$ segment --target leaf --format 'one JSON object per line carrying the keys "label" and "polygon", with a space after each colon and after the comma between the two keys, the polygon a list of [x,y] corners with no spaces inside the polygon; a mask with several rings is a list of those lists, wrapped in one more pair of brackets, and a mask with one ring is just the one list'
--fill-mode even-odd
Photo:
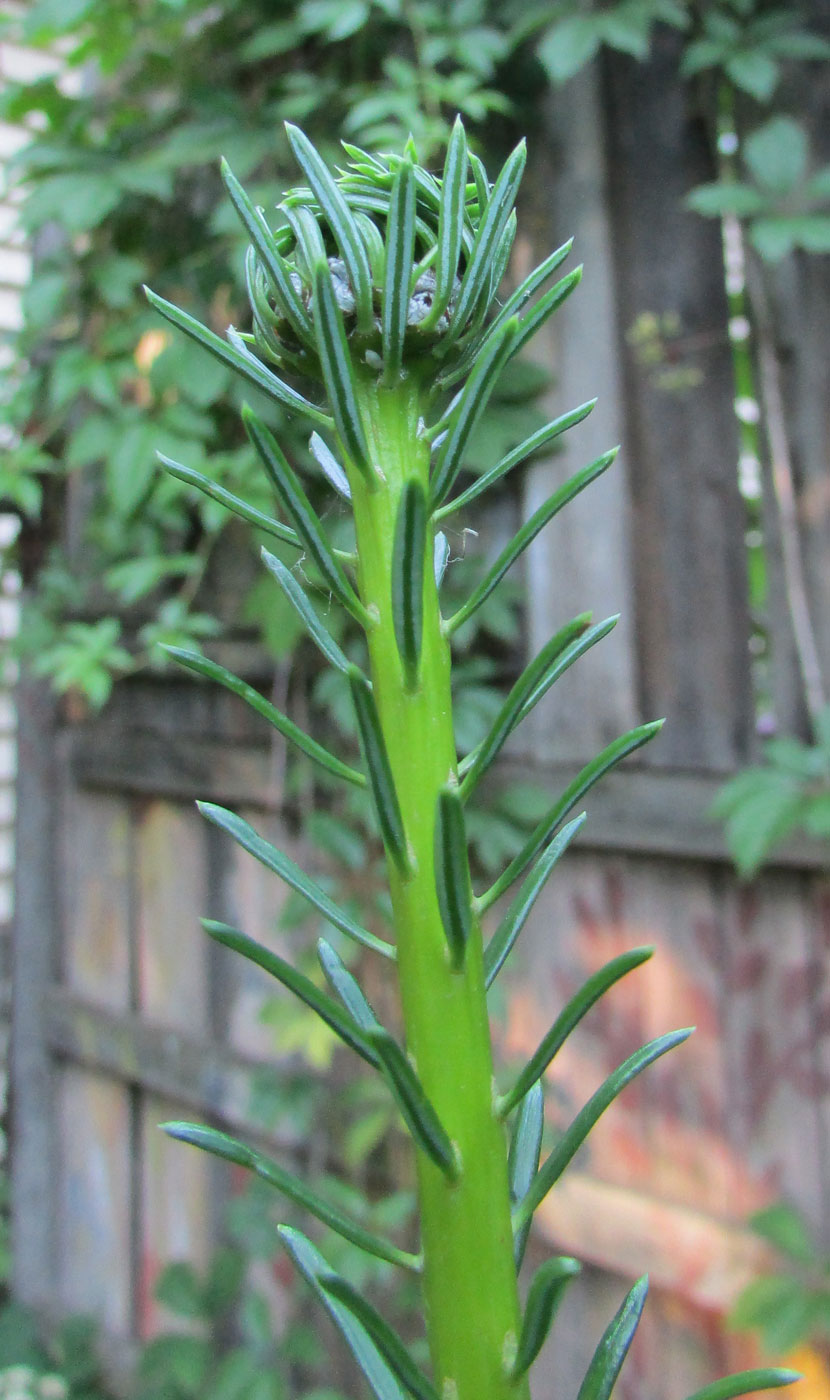
{"label": "leaf", "polygon": [[451,634],[472,616],[495,588],[515,561],[544,527],[563,507],[609,467],[617,455],[618,447],[601,456],[573,476],[554,492],[520,529],[509,544],[504,548],[491,568],[463,606],[445,624],[447,632]]}
{"label": "leaf", "polygon": [[311,210],[303,206],[295,207],[287,203],[282,203],[279,208],[286,218],[295,239],[294,257],[299,267],[304,261],[307,279],[310,280],[313,268],[318,262],[327,263],[325,242],[318,222]]}
{"label": "leaf", "polygon": [[450,957],[450,965],[456,972],[463,966],[467,942],[473,924],[473,902],[462,799],[456,788],[443,788],[439,794],[437,804],[435,838],[435,873],[437,897]]}
{"label": "leaf", "polygon": [[799,1372],[782,1368],[774,1367],[747,1370],[718,1380],[693,1393],[687,1400],[729,1400],[761,1390],[793,1384],[802,1378]]}
{"label": "leaf", "polygon": [[369,453],[358,406],[352,365],[341,312],[337,304],[330,270],[327,264],[318,262],[314,268],[314,315],[321,366],[338,433],[343,446],[357,469],[370,485],[375,482],[369,459]]}
{"label": "leaf", "polygon": [[422,333],[431,330],[448,308],[458,270],[464,227],[467,169],[468,164],[466,135],[460,116],[456,116],[448,144],[441,185],[435,270],[436,282],[431,309],[421,324]]}
{"label": "leaf", "polygon": [[223,158],[221,162],[221,174],[235,209],[247,231],[272,284],[279,307],[298,339],[303,343],[313,347],[314,343],[313,330],[310,318],[300,295],[291,279],[291,271],[277,248],[275,239],[268,229],[261,215],[254,207],[241,185],[233,175],[227,162]]}
{"label": "leaf", "polygon": [[724,67],[728,78],[739,88],[754,97],[758,102],[765,103],[771,99],[778,82],[779,73],[778,66],[772,58],[756,49],[737,53],[727,58]]}
{"label": "leaf", "polygon": [[473,370],[458,399],[449,430],[438,452],[430,490],[430,511],[439,506],[450,490],[463,464],[463,458],[470,436],[494,389],[500,373],[510,354],[518,331],[518,321],[511,319],[487,341],[476,360]]}
{"label": "leaf", "polygon": [[[348,970],[332,946],[325,939],[319,938],[317,945],[318,958],[325,976],[341,1000],[356,1024],[364,1031],[378,1027],[380,1023],[356,979]],[[372,1063],[377,1063],[376,1056]]]}
{"label": "leaf", "polygon": [[619,619],[619,614],[603,621],[588,629],[578,637],[563,651],[558,660],[540,680],[536,688],[529,694],[518,715],[515,727],[523,721],[548,690],[571,665],[607,635],[616,625]]}
{"label": "leaf", "polygon": [[321,157],[307,137],[298,127],[286,121],[285,129],[294,154],[308,181],[331,231],[347,269],[355,299],[358,332],[368,334],[373,328],[371,274],[365,249],[352,213],[335,181]]}
{"label": "leaf", "polygon": [[351,501],[351,489],[345,472],[324,441],[315,431],[309,441],[309,446],[312,453],[333,489],[346,501]]}
{"label": "leaf", "polygon": [[508,736],[512,732],[527,701],[540,688],[547,689],[546,678],[566,648],[588,629],[591,613],[585,613],[570,621],[553,636],[521,674],[511,689],[490,731],[476,751],[475,759],[464,777],[460,790],[462,800],[467,800],[484,774],[495,760]]}
{"label": "leaf", "polygon": [[183,1261],[173,1261],[164,1268],[159,1277],[153,1290],[154,1298],[160,1303],[178,1316],[193,1319],[204,1319],[205,1309],[200,1287],[192,1266]]}
{"label": "leaf", "polygon": [[518,332],[511,353],[518,354],[522,348],[537,332],[544,323],[564,302],[581,282],[583,268],[581,264],[571,272],[540,298],[528,312],[520,319]]}
{"label": "leaf", "polygon": [[175,1394],[197,1397],[204,1389],[211,1357],[211,1349],[207,1338],[172,1333],[152,1338],[142,1349],[138,1365],[139,1377],[153,1389],[165,1386],[175,1387]]}
{"label": "leaf", "polygon": [[597,401],[593,399],[547,424],[528,437],[498,462],[460,495],[434,512],[434,519],[437,521],[456,511],[469,505],[509,472],[514,467],[584,419],[591,412]]}
{"label": "leaf", "polygon": [[745,770],[721,788],[711,808],[711,814],[725,822],[725,833],[730,852],[740,874],[745,878],[754,875],[777,844],[789,834],[800,820],[804,805],[804,797],[799,780],[791,774],[771,768],[756,767]]}
{"label": "leaf", "polygon": [[600,47],[600,35],[596,20],[592,15],[572,15],[549,27],[537,46],[536,53],[543,67],[554,84],[564,83],[584,67],[594,58]]}
{"label": "leaf", "polygon": [[261,556],[266,567],[279,583],[286,597],[296,611],[309,635],[332,666],[346,674],[350,664],[340,648],[320,621],[304,591],[293,575],[278,558],[263,548],[261,552]]}
{"label": "leaf", "polygon": [[325,585],[357,622],[365,626],[369,620],[367,612],[344,573],[331,548],[318,516],[312,507],[301,484],[275,439],[266,426],[247,405],[243,405],[242,416],[245,428],[275,488],[284,508],[320,572]]}
{"label": "leaf", "polygon": [[359,1024],[350,1016],[344,1016],[339,1006],[316,986],[309,978],[294,968],[278,955],[229,925],[204,918],[201,925],[214,941],[246,958],[272,976],[319,1016],[336,1035],[370,1065],[378,1067],[377,1057],[365,1037],[360,1032]]}
{"label": "leaf", "polygon": [[583,813],[564,827],[552,840],[540,858],[484,950],[485,984],[489,989],[505,962],[522,930],[536,900],[553,869],[585,822],[587,814]]}
{"label": "leaf", "polygon": [[399,502],[391,565],[391,598],[394,633],[408,689],[416,688],[423,633],[423,606],[427,516],[426,496],[420,482],[410,478],[404,485]]}
{"label": "leaf", "polygon": [[518,1228],[528,1220],[559,1178],[604,1111],[633,1079],[657,1059],[687,1039],[693,1032],[688,1028],[663,1035],[653,1040],[630,1056],[611,1074],[591,1097],[556,1144],[536,1175],[528,1191],[518,1207],[514,1217],[514,1229]]}
{"label": "leaf", "polygon": [[196,470],[177,462],[161,453],[155,455],[170,475],[199,490],[257,528],[284,542],[300,548],[301,543],[294,530],[259,511],[237,496]]}
{"label": "leaf", "polygon": [[[511,1203],[516,1206],[525,1195],[538,1170],[544,1127],[544,1096],[541,1083],[537,1081],[522,1101],[515,1121],[509,1149],[508,1166]],[[514,1258],[517,1274],[521,1267],[532,1223],[530,1216],[514,1233]]]}
{"label": "leaf", "polygon": [[731,180],[702,184],[689,192],[684,201],[689,208],[703,217],[719,217],[731,212],[741,218],[751,217],[762,212],[767,207],[768,201],[754,186]]}
{"label": "leaf", "polygon": [[517,1078],[511,1090],[497,1100],[496,1111],[500,1117],[505,1118],[524,1097],[529,1090],[542,1076],[571,1033],[595,1003],[622,977],[648,960],[653,954],[654,948],[647,946],[619,955],[589,977],[576,994],[570,999]]}
{"label": "leaf", "polygon": [[134,514],[149,493],[155,474],[155,429],[150,422],[132,422],[119,435],[117,441],[106,462],[106,481],[113,507],[120,517],[127,518]]}
{"label": "leaf", "polygon": [[664,722],[660,720],[635,728],[611,743],[586,765],[568,786],[560,799],[536,827],[523,849],[488,891],[476,901],[478,911],[483,912],[502,895],[513,881],[537,854],[555,830],[585,793],[608,771],[624,758],[655,736]]}
{"label": "leaf", "polygon": [[749,1224],[753,1231],[773,1245],[779,1251],[796,1262],[804,1264],[815,1264],[818,1258],[816,1249],[803,1218],[797,1210],[783,1202],[779,1202],[756,1212],[749,1218]]}
{"label": "leaf", "polygon": [[516,1360],[511,1372],[513,1379],[517,1380],[529,1370],[546,1340],[556,1310],[567,1285],[582,1268],[574,1258],[559,1257],[547,1261],[540,1266],[531,1283],[526,1302]]}
{"label": "leaf", "polygon": [[808,252],[830,252],[830,217],[818,215],[772,216],[755,220],[750,231],[751,241],[766,262],[777,262],[790,253],[794,247],[801,248]]}
{"label": "leaf", "polygon": [[172,578],[192,576],[200,572],[200,560],[193,554],[169,555],[163,556],[148,555],[122,561],[105,570],[103,580],[106,588],[117,593],[122,601],[127,604],[133,603],[150,593],[161,583]]}
{"label": "leaf", "polygon": [[570,254],[573,244],[573,237],[556,249],[524,278],[507,299],[490,326],[490,333],[511,316],[520,312],[527,304],[532,296],[544,283]]}
{"label": "leaf", "polygon": [[745,162],[759,184],[776,195],[787,194],[803,181],[806,175],[808,160],[808,139],[803,126],[792,118],[779,115],[756,130],[745,141],[743,151]]}
{"label": "leaf", "polygon": [[577,1400],[608,1400],[618,1377],[640,1319],[648,1291],[648,1276],[643,1276],[634,1285],[600,1340],[579,1391]]}
{"label": "leaf", "polygon": [[523,140],[509,156],[494,185],[484,214],[478,227],[468,259],[455,305],[449,330],[440,343],[441,353],[445,354],[464,331],[468,320],[473,315],[482,292],[487,286],[492,257],[510,216],[521,179],[526,159],[526,147]]}
{"label": "leaf", "polygon": [[765,1350],[777,1352],[789,1352],[810,1334],[814,1313],[815,1293],[798,1279],[788,1275],[757,1277],[743,1291],[729,1314],[728,1321],[730,1328],[741,1330],[750,1329],[760,1332]]}
{"label": "leaf", "polygon": [[381,317],[382,327],[383,382],[389,386],[394,385],[401,375],[404,344],[409,310],[410,286],[415,244],[415,193],[414,170],[411,160],[405,159],[398,167],[393,181],[386,230],[386,252],[384,281],[382,291]]}
{"label": "leaf", "polygon": [[382,1027],[366,1030],[367,1037],[377,1054],[394,1098],[416,1144],[450,1180],[454,1180],[459,1172],[455,1150],[410,1061],[393,1037]]}
{"label": "leaf", "polygon": [[346,764],[308,735],[253,687],[222,666],[199,653],[189,651],[173,646],[163,646],[163,650],[180,664],[209,680],[219,683],[242,699],[294,745],[334,776],[359,787],[365,787],[366,780],[363,774]]}
{"label": "leaf", "polygon": [[248,1169],[349,1241],[373,1256],[409,1268],[413,1268],[413,1257],[371,1234],[320,1197],[300,1179],[263,1154],[230,1136],[211,1127],[180,1121],[170,1121],[161,1125],[163,1131],[170,1137],[197,1147],[234,1164]]}
{"label": "leaf", "polygon": [[373,1306],[345,1279],[335,1274],[320,1275],[320,1283],[324,1290],[346,1307],[366,1331],[406,1391],[417,1400],[438,1400],[438,1394],[432,1385],[415,1364],[405,1346]]}
{"label": "leaf", "polygon": [[285,384],[252,354],[248,352],[236,336],[236,342],[229,344],[190,315],[157,295],[145,286],[145,294],[149,302],[160,314],[206,349],[230,369],[239,374],[289,411],[300,414],[324,429],[330,429],[333,425],[331,418],[323,411]]}
{"label": "leaf", "polygon": [[355,666],[349,666],[347,672],[359,730],[362,749],[385,849],[395,863],[401,875],[406,878],[410,872],[410,860],[403,822],[380,720],[369,681]]}
{"label": "leaf", "polygon": [[324,890],[283,853],[266,841],[242,818],[222,807],[208,802],[200,802],[196,805],[206,818],[226,832],[261,863],[278,875],[327,918],[330,923],[358,943],[394,960],[396,956],[394,947],[367,931],[338,906]]}
{"label": "leaf", "polygon": [[322,1279],[332,1279],[332,1270],[324,1258],[301,1232],[286,1225],[278,1225],[278,1232],[294,1263],[338,1327],[377,1400],[405,1400],[405,1395],[388,1365],[362,1325],[344,1305],[322,1286]]}

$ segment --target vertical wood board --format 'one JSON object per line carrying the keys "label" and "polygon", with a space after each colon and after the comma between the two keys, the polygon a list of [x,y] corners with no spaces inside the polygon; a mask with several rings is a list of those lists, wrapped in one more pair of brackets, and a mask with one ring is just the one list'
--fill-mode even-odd
{"label": "vertical wood board", "polygon": [[129,1091],[119,1083],[85,1071],[65,1067],[58,1076],[58,1127],[59,1145],[57,1291],[65,1313],[88,1313],[95,1317],[106,1332],[124,1337],[132,1331],[132,1292],[134,1268],[131,1245],[131,1155],[134,1147],[131,1140]]}
{"label": "vertical wood board", "polygon": [[173,1102],[146,1094],[140,1106],[140,1192],[139,1259],[137,1269],[137,1329],[140,1337],[147,1337],[171,1323],[171,1315],[154,1299],[153,1292],[160,1273],[168,1262],[184,1260],[199,1268],[205,1268],[213,1242],[213,1184],[218,1170],[207,1153],[168,1137],[159,1127],[162,1122],[194,1116]]}
{"label": "vertical wood board", "polygon": [[136,906],[139,1009],[150,1019],[185,1029],[192,1034],[209,1033],[208,964],[207,941],[198,921],[207,904],[207,880],[205,856],[205,823],[196,810],[160,800],[139,804],[136,825]]}
{"label": "vertical wood board", "polygon": [[131,840],[129,807],[123,798],[101,794],[92,795],[75,790],[68,793],[61,833],[64,849],[63,870],[65,915],[62,960],[66,985],[90,1001],[112,1010],[129,1010],[131,998]]}
{"label": "vertical wood board", "polygon": [[[588,420],[562,438],[562,452],[529,470],[525,488],[525,512],[529,517],[564,479],[621,440],[621,391],[615,345],[616,312],[611,250],[612,232],[604,202],[605,171],[596,73],[592,70],[579,75],[546,103],[545,126],[531,147],[532,169],[548,244],[574,236],[574,250],[568,267],[585,260],[585,279],[549,323],[550,333],[540,335],[534,352],[550,363],[556,377],[555,390],[546,405],[552,417],[598,395],[599,402]],[[623,614],[616,630],[578,664],[537,707],[516,740],[526,751],[544,757],[589,753],[637,721],[625,465],[619,461],[548,525],[527,552],[528,650],[533,656],[557,629],[576,614],[592,608],[597,620],[618,612]]]}

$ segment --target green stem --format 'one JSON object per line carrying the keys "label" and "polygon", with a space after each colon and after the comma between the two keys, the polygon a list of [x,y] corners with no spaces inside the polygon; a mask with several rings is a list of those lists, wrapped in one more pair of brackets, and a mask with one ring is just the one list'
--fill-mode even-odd
{"label": "green stem", "polygon": [[358,582],[363,603],[378,620],[369,633],[370,665],[374,691],[409,848],[412,870],[405,878],[391,859],[388,864],[398,952],[398,967],[407,1049],[425,1089],[457,1151],[461,1170],[452,1182],[420,1152],[417,1165],[421,1215],[427,1325],[436,1385],[446,1400],[529,1400],[527,1380],[512,1381],[507,1374],[517,1346],[519,1306],[513,1254],[505,1133],[494,1111],[492,1056],[486,1002],[481,931],[475,922],[461,970],[452,971],[436,893],[433,850],[438,793],[458,776],[451,705],[449,645],[442,626],[432,564],[432,531],[425,544],[423,640],[417,684],[408,686],[396,645],[391,604],[392,556],[397,511],[405,482],[413,477],[428,488],[429,448],[417,433],[426,395],[415,375],[388,389],[367,378],[360,386],[360,408],[372,459],[384,477],[383,488],[369,492],[358,471],[351,474],[359,559]]}
{"label": "green stem", "polygon": [[[745,542],[751,634],[749,640],[756,716],[763,720],[774,714],[770,670],[770,637],[767,619],[768,593],[767,551],[764,533],[762,473],[763,439],[760,402],[752,344],[752,316],[746,284],[746,260],[743,228],[737,215],[727,213],[721,220],[725,287],[727,299],[734,384],[734,404],[739,440],[738,482],[745,510]],[[738,178],[739,138],[736,119],[734,90],[726,79],[719,85],[717,147],[719,180],[732,182]]]}

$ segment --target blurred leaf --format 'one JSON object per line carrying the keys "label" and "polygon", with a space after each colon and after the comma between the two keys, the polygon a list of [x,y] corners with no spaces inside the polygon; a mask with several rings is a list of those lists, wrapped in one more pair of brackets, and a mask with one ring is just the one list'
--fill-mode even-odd
{"label": "blurred leaf", "polygon": [[792,118],[782,116],[774,118],[753,132],[744,142],[743,153],[746,163],[759,185],[778,195],[787,193],[802,181],[806,175],[808,156],[808,141],[803,126]]}
{"label": "blurred leaf", "polygon": [[759,102],[767,102],[772,96],[778,81],[778,66],[772,58],[760,51],[749,51],[742,53],[737,53],[727,59],[724,66],[727,75],[737,87],[748,93]]}
{"label": "blurred leaf", "polygon": [[751,768],[739,774],[721,789],[711,809],[712,815],[724,821],[727,841],[738,871],[745,877],[753,875],[774,848],[797,824],[803,805],[803,798],[798,780],[791,775],[771,768]]}
{"label": "blurred leaf", "polygon": [[601,40],[595,20],[591,15],[573,15],[552,26],[538,42],[536,53],[550,79],[555,83],[563,83],[591,61],[599,49]]}
{"label": "blurred leaf", "polygon": [[798,1263],[813,1264],[817,1262],[817,1253],[803,1218],[797,1210],[783,1202],[778,1202],[757,1212],[750,1217],[749,1223],[753,1231],[765,1239],[781,1252]]}
{"label": "blurred leaf", "polygon": [[203,1338],[185,1335],[168,1334],[155,1338],[146,1345],[140,1357],[138,1369],[140,1379],[144,1382],[164,1386],[170,1379],[188,1397],[198,1395],[204,1384],[210,1360],[209,1343]]}
{"label": "blurred leaf", "polygon": [[742,1293],[729,1315],[728,1324],[734,1330],[756,1330],[760,1334],[765,1350],[772,1354],[785,1354],[806,1337],[809,1331],[811,1308],[809,1291],[796,1279],[783,1275],[762,1277],[753,1281]]}
{"label": "blurred leaf", "polygon": [[206,1314],[201,1288],[194,1269],[190,1264],[184,1261],[174,1261],[166,1266],[159,1276],[154,1289],[154,1295],[157,1301],[179,1316],[187,1318],[198,1319],[204,1318]]}

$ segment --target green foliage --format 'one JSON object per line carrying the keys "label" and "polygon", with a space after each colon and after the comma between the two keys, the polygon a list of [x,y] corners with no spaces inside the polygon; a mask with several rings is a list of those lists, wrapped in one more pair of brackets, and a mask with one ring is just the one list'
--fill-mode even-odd
{"label": "green foliage", "polygon": [[686,77],[714,69],[720,70],[733,85],[763,104],[771,100],[780,78],[781,60],[809,60],[830,58],[830,43],[804,29],[799,6],[779,5],[758,5],[755,0],[722,0],[701,8],[701,34],[685,50],[680,72]]}
{"label": "green foliage", "polygon": [[687,198],[688,207],[707,217],[720,217],[731,213],[747,221],[750,238],[764,261],[776,262],[796,248],[815,253],[830,252],[830,165],[810,174],[808,137],[803,125],[791,117],[777,116],[758,127],[743,143],[741,149],[749,180],[723,180],[698,187]]}
{"label": "green foliage", "polygon": [[824,1348],[830,1339],[830,1256],[823,1255],[801,1214],[794,1207],[779,1201],[750,1217],[750,1227],[774,1248],[781,1258],[781,1272],[759,1276],[745,1288],[730,1313],[729,1324],[734,1330],[755,1332],[769,1355],[787,1353],[804,1341]]}
{"label": "green foliage", "polygon": [[745,769],[722,788],[712,808],[712,815],[723,821],[730,852],[740,873],[747,878],[755,874],[784,838],[798,830],[818,839],[830,839],[830,708],[817,717],[815,744],[807,744],[788,736],[767,741],[764,764]]}
{"label": "green foliage", "polygon": [[[220,628],[202,584],[226,533],[230,498],[246,498],[252,557],[276,505],[268,482],[256,480],[256,457],[235,419],[242,393],[230,369],[249,348],[226,344],[222,362],[159,329],[139,292],[144,280],[179,299],[215,333],[239,316],[247,282],[242,234],[224,203],[214,164],[220,151],[253,188],[250,201],[228,170],[229,191],[274,276],[280,261],[254,207],[274,204],[291,154],[280,123],[299,120],[326,139],[336,128],[358,141],[401,147],[410,129],[428,156],[442,145],[458,110],[478,123],[510,106],[495,81],[515,42],[492,0],[469,0],[462,6],[308,0],[277,14],[267,0],[223,0],[207,14],[199,0],[154,0],[136,9],[118,0],[60,5],[44,0],[5,22],[8,35],[38,48],[61,41],[62,71],[32,83],[6,83],[0,104],[4,121],[36,120],[31,143],[13,162],[25,229],[39,244],[38,276],[24,295],[25,324],[15,344],[20,359],[2,389],[4,414],[19,435],[0,465],[0,497],[34,523],[46,499],[49,520],[72,482],[82,479],[86,518],[82,543],[52,556],[70,586],[56,594],[41,574],[26,622],[41,672],[98,707],[107,700],[113,679],[159,662],[157,641],[197,646]],[[306,444],[278,404],[256,397],[255,411],[289,448],[292,461],[308,462]],[[269,643],[283,636],[254,584],[246,605],[246,621]],[[166,482],[155,470],[158,451],[180,465]],[[274,380],[264,365],[257,377],[266,395]],[[192,489],[202,477],[213,483],[207,497]],[[311,506],[319,497],[318,483],[311,480]],[[268,280],[253,290],[270,296]]]}
{"label": "green foliage", "polygon": [[557,16],[552,24],[548,23],[537,45],[537,54],[551,80],[555,83],[565,82],[579,71],[597,55],[603,46],[642,60],[648,56],[654,24],[661,23],[683,30],[690,23],[685,0],[621,0],[610,6],[591,6],[588,11],[574,0],[566,0],[556,5],[540,8],[540,24],[550,17],[551,8]]}

